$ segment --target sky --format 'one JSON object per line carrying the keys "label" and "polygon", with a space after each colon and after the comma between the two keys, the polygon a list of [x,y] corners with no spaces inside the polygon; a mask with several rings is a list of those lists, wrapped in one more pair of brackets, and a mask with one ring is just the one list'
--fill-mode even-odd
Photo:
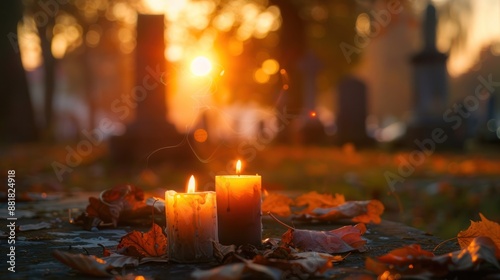
{"label": "sky", "polygon": [[[493,54],[500,55],[500,0],[469,0],[471,7],[470,15],[463,17],[470,22],[466,25],[468,28],[467,38],[464,45],[460,48],[449,50],[448,70],[451,76],[455,77],[465,73],[472,67],[478,59],[481,49],[490,44],[496,45],[491,50]],[[452,26],[442,26],[438,31],[438,46],[440,50],[445,52],[449,49],[450,39],[450,34],[454,31]],[[443,5],[454,0],[435,0],[434,3],[438,8]]]}

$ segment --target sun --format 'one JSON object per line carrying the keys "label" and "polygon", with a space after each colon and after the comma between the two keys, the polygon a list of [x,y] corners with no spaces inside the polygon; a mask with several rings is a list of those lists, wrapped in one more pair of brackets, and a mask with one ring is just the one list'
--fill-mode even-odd
{"label": "sun", "polygon": [[198,56],[192,60],[190,67],[192,73],[197,76],[205,76],[209,74],[211,72],[212,68],[212,64],[210,60],[206,57],[202,56]]}

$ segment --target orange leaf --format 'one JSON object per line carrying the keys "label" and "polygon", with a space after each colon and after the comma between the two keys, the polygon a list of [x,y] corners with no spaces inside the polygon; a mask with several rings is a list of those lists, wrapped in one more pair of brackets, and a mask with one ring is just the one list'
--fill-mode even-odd
{"label": "orange leaf", "polygon": [[500,258],[500,225],[497,223],[489,220],[483,215],[480,212],[481,221],[477,222],[471,221],[471,224],[468,229],[464,231],[460,231],[457,236],[459,245],[462,249],[467,248],[474,238],[478,237],[483,236],[489,237],[493,241],[497,248],[497,257]]}
{"label": "orange leaf", "polygon": [[366,201],[349,201],[342,204],[338,206],[329,208],[317,208],[313,210],[310,214],[316,215],[311,218],[323,221],[333,221],[343,219],[350,219],[354,222],[363,223],[380,223],[381,221],[380,215],[384,212],[384,205],[380,201],[376,200],[368,200]]}
{"label": "orange leaf", "polygon": [[336,195],[328,194],[320,194],[315,191],[298,196],[295,200],[295,206],[308,206],[307,209],[303,210],[302,213],[308,213],[316,208],[325,207],[332,207],[340,205],[345,202],[345,197],[341,194],[334,194]]}
{"label": "orange leaf", "polygon": [[[421,249],[420,245],[416,244],[399,248],[391,251],[387,254],[376,258],[367,258],[365,264],[366,268],[376,273],[382,279],[390,279],[397,277],[413,276],[415,278],[420,278],[443,277],[453,273],[463,273],[469,271],[473,271],[477,273],[481,268],[481,264],[486,263],[500,269],[500,265],[495,256],[495,246],[490,238],[486,237],[477,237],[470,243],[468,247],[461,250],[442,255],[436,256],[431,252],[427,251]],[[480,272],[487,274],[489,269],[487,269]],[[498,273],[494,269],[493,274]],[[475,274],[478,276],[482,274]]]}
{"label": "orange leaf", "polygon": [[139,257],[158,257],[162,256],[166,254],[167,246],[167,239],[162,230],[161,227],[154,223],[152,229],[145,233],[137,231],[133,231],[121,238],[120,242],[117,247],[122,254],[129,255]]}
{"label": "orange leaf", "polygon": [[265,198],[262,203],[262,212],[265,213],[271,212],[271,213],[284,217],[291,215],[291,211],[290,206],[293,201],[292,199],[282,194],[272,193],[265,197]]}
{"label": "orange leaf", "polygon": [[434,255],[432,252],[421,249],[420,245],[416,244],[411,245],[400,248],[395,249],[387,254],[377,258],[380,261],[396,265],[401,265],[410,264],[418,257],[433,257]]}
{"label": "orange leaf", "polygon": [[330,231],[318,231],[310,230],[290,229],[282,235],[282,242],[283,242],[304,251],[313,251],[323,253],[342,253],[355,250],[364,251],[366,241],[361,238],[361,235],[367,230],[363,225],[358,225],[354,226],[346,226]]}

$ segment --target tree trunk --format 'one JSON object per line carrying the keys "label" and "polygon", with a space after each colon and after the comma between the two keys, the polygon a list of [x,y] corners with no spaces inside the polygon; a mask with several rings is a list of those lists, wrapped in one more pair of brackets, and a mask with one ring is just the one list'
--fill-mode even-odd
{"label": "tree trunk", "polygon": [[3,40],[0,40],[0,66],[2,75],[0,75],[0,142],[9,144],[34,141],[38,139],[38,135],[34,117],[34,113],[29,93],[29,89],[25,71],[22,64],[18,42],[17,25],[22,16],[23,7],[21,1],[0,1],[0,34],[3,34]]}
{"label": "tree trunk", "polygon": [[55,92],[55,67],[56,61],[52,54],[51,49],[52,35],[52,31],[55,21],[55,17],[48,17],[47,16],[48,20],[47,24],[38,27],[39,36],[40,36],[42,55],[43,59],[44,75],[44,125],[44,136],[50,139],[54,138],[53,137],[53,104]]}

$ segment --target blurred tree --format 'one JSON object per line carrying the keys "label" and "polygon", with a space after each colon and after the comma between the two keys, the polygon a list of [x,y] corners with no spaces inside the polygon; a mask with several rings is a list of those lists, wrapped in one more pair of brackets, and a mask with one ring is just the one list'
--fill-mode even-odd
{"label": "blurred tree", "polygon": [[44,125],[42,129],[43,138],[52,138],[53,108],[55,89],[56,82],[55,71],[56,62],[51,49],[53,34],[53,30],[55,23],[55,18],[59,10],[57,2],[52,2],[52,4],[47,5],[48,1],[38,1],[32,0],[30,1],[25,1],[25,13],[31,17],[38,15],[38,20],[35,20],[40,40],[40,44],[43,62],[44,78],[43,88],[44,104],[43,109]]}
{"label": "blurred tree", "polygon": [[22,17],[22,3],[19,1],[1,1],[0,8],[0,33],[3,37],[0,44],[0,60],[2,69],[0,79],[0,133],[1,137],[0,142],[11,143],[27,142],[37,140],[38,134],[34,119],[34,114],[30,98],[28,85],[19,50],[17,26]]}

